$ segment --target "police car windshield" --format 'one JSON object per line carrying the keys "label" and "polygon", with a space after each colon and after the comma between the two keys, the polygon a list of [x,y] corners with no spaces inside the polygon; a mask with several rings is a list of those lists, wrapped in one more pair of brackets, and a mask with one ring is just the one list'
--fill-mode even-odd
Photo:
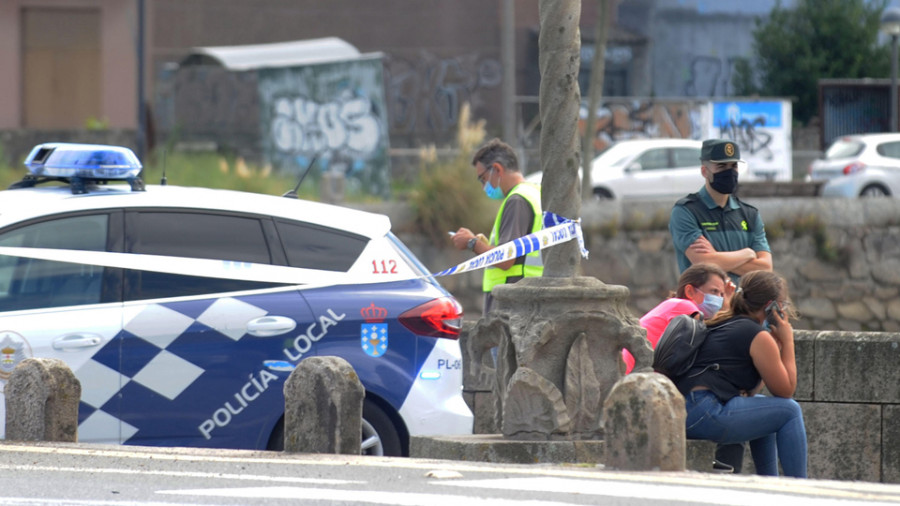
{"label": "police car windshield", "polygon": [[388,232],[387,237],[389,241],[418,277],[419,276],[425,277],[431,284],[438,285],[436,280],[432,277],[430,272],[415,256],[392,232]]}

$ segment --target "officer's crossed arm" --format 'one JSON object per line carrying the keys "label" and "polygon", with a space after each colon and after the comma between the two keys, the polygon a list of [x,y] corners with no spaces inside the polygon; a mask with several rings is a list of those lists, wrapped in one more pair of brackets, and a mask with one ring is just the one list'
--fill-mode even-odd
{"label": "officer's crossed arm", "polygon": [[760,270],[773,271],[773,262],[771,253],[767,251],[760,251],[755,253],[757,257],[732,270],[734,273],[742,276],[749,272]]}
{"label": "officer's crossed arm", "polygon": [[685,250],[685,255],[692,264],[703,262],[715,264],[724,270],[739,275],[756,270],[773,270],[771,253],[765,251],[757,252],[750,248],[733,251],[717,251],[712,245],[707,238],[701,235]]}

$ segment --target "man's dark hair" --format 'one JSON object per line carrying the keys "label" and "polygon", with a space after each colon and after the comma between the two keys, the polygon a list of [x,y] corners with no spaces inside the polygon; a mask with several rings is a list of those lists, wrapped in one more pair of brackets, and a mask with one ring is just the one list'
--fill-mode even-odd
{"label": "man's dark hair", "polygon": [[480,162],[486,168],[495,163],[499,163],[506,169],[519,172],[517,157],[512,147],[498,138],[494,138],[481,147],[474,155],[472,161],[473,166]]}

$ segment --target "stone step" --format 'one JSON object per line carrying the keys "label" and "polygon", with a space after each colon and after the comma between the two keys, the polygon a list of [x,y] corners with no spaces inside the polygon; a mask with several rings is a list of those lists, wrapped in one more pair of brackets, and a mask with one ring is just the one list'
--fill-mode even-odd
{"label": "stone step", "polygon": [[[535,464],[589,464],[602,465],[604,460],[602,440],[592,440],[522,441],[505,439],[499,434],[478,434],[469,436],[445,436],[411,437],[410,442],[410,458],[419,458],[498,463]],[[688,440],[686,447],[686,470],[704,472],[713,472],[712,467],[716,444],[709,441]],[[752,460],[747,449],[744,460],[743,474],[752,474],[753,470]]]}

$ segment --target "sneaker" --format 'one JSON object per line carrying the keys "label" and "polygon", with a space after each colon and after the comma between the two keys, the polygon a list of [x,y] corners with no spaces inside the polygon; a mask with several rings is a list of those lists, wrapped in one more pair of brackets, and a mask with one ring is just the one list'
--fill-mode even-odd
{"label": "sneaker", "polygon": [[714,459],[712,467],[713,467],[712,472],[717,473],[734,473],[734,467]]}

